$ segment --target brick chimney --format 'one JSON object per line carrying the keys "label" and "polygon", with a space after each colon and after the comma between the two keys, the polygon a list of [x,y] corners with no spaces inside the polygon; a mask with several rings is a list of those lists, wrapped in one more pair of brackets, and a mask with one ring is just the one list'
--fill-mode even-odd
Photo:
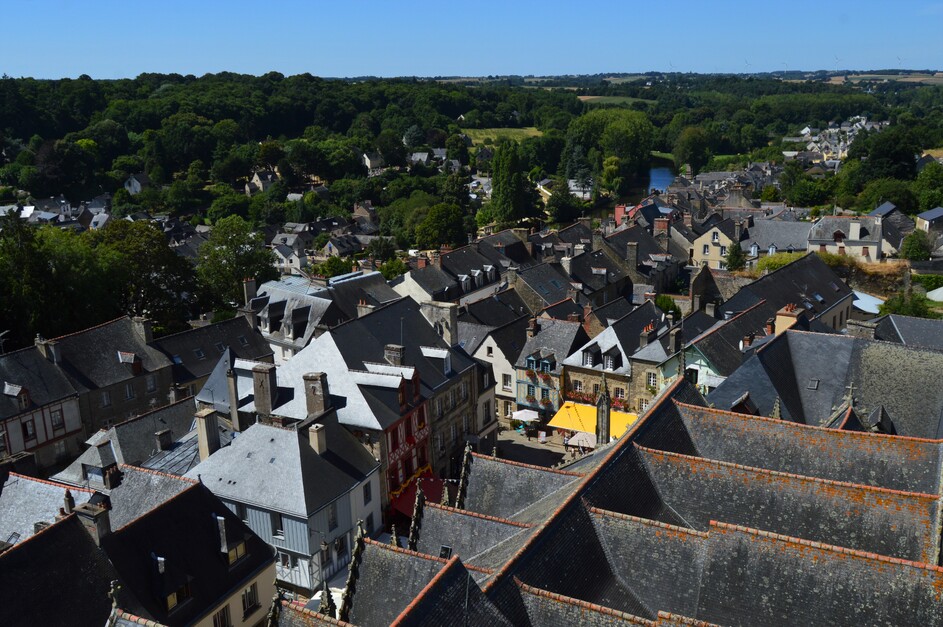
{"label": "brick chimney", "polygon": [[322,455],[326,453],[328,448],[325,425],[316,423],[309,426],[308,431],[309,442],[311,447],[318,455]]}
{"label": "brick chimney", "polygon": [[751,346],[755,338],[754,332],[749,334],[745,335],[741,341],[741,345],[740,346],[741,350],[742,350]]}
{"label": "brick chimney", "polygon": [[417,269],[425,268],[428,264],[428,258],[424,255],[420,255],[422,256],[417,257],[416,264]]}
{"label": "brick chimney", "polygon": [[304,373],[303,378],[305,389],[306,408],[308,416],[318,416],[331,409],[332,405],[329,391],[327,374],[323,372],[316,372],[312,373]]}
{"label": "brick chimney", "polygon": [[682,220],[684,225],[689,228],[693,226],[693,215],[690,211],[685,211],[682,215]]}
{"label": "brick chimney", "polygon": [[655,338],[656,332],[656,327],[654,323],[651,323],[645,327],[640,334],[639,343],[639,349],[643,348],[649,344]]}
{"label": "brick chimney", "polygon": [[771,336],[775,334],[775,318],[771,318],[766,321],[765,330],[767,336]]}
{"label": "brick chimney", "polygon": [[143,317],[136,316],[132,318],[132,324],[135,332],[139,339],[146,344],[150,344],[153,340],[152,321]]}
{"label": "brick chimney", "polygon": [[255,365],[252,369],[254,399],[256,412],[261,416],[270,416],[274,407],[277,393],[277,389],[276,368],[274,364],[261,363]]}
{"label": "brick chimney", "polygon": [[540,327],[537,318],[530,318],[527,329],[527,337],[535,337],[539,331]]}
{"label": "brick chimney", "polygon": [[204,461],[220,448],[220,442],[217,416],[214,409],[203,409],[196,413],[199,457],[200,461]]}
{"label": "brick chimney", "polygon": [[365,299],[359,299],[357,306],[357,317],[359,318],[364,316],[370,313],[375,309],[374,305],[367,303]]}
{"label": "brick chimney", "polygon": [[73,511],[76,514],[83,526],[97,546],[100,546],[103,538],[110,534],[111,530],[109,514],[107,509],[103,505],[86,502],[74,508]]}
{"label": "brick chimney", "polygon": [[654,223],[653,235],[657,238],[657,237],[662,236],[667,237],[668,235],[670,220],[666,217],[658,217],[660,218],[655,218]]}

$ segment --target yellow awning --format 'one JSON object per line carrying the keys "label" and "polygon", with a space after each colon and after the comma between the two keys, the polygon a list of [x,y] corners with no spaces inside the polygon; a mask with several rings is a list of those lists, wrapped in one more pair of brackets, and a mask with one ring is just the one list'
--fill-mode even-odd
{"label": "yellow awning", "polygon": [[[594,434],[596,430],[596,406],[566,401],[550,421],[548,425],[555,428]],[[614,411],[610,411],[610,438],[617,438],[624,434],[629,427],[639,418],[636,414]]]}

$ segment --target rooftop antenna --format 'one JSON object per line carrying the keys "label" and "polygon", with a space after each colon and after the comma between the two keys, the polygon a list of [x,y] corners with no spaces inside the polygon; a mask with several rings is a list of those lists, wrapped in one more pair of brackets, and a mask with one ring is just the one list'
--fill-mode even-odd
{"label": "rooftop antenna", "polygon": [[6,340],[4,336],[5,336],[11,331],[9,330],[5,330],[2,332],[0,332],[0,355],[4,354],[4,344]]}

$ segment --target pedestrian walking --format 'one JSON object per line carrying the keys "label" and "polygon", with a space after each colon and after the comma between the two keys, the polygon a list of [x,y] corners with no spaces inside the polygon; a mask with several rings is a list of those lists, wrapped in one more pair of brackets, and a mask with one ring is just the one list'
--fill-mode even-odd
{"label": "pedestrian walking", "polygon": [[569,452],[569,437],[568,435],[564,435],[563,441],[565,452]]}

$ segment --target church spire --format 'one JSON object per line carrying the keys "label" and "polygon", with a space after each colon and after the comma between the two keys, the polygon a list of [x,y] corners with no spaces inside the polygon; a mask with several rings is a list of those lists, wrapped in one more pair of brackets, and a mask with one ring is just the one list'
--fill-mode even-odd
{"label": "church spire", "polygon": [[416,494],[413,513],[407,543],[407,548],[416,552],[424,512],[425,496],[422,490],[420,477],[417,481]]}
{"label": "church spire", "polygon": [[599,395],[596,402],[597,414],[596,437],[598,446],[606,444],[610,441],[610,425],[611,401],[606,380],[605,374],[603,372]]}
{"label": "church spire", "polygon": [[337,620],[348,622],[352,604],[353,597],[356,591],[356,583],[359,576],[359,570],[366,544],[362,519],[357,523],[357,531],[351,555],[348,577],[346,583],[342,596],[340,608],[337,615]]}

